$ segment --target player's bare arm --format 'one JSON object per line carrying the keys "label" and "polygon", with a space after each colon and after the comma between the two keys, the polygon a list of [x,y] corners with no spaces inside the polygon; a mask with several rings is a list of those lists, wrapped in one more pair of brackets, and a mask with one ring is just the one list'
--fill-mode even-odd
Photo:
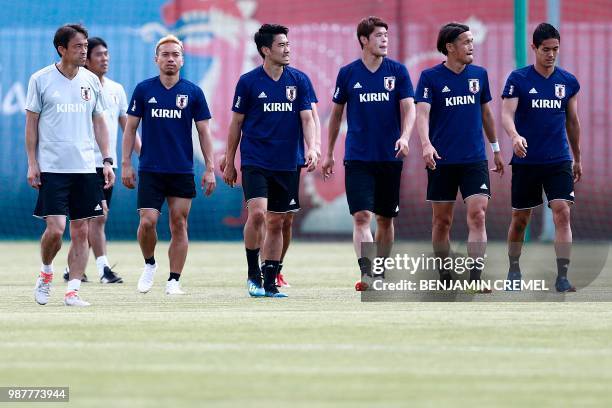
{"label": "player's bare arm", "polygon": [[344,104],[333,103],[333,106],[330,115],[328,130],[328,148],[326,156],[323,161],[322,167],[324,180],[332,176],[335,162],[333,152],[334,152],[335,144],[339,134],[344,108]]}
{"label": "player's bare arm", "polygon": [[481,105],[482,116],[482,120],[484,132],[488,140],[492,147],[494,154],[494,160],[495,168],[490,170],[494,172],[499,173],[500,177],[504,175],[504,166],[498,141],[495,130],[495,126],[494,119],[491,107],[489,102],[488,102]]}
{"label": "player's bare arm", "polygon": [[[95,138],[103,158],[110,157],[109,146],[109,138],[108,129],[103,114],[94,114],[92,117],[93,126]],[[112,187],[115,181],[115,175],[111,164],[107,162],[104,163],[103,172],[105,180],[104,190]]]}
{"label": "player's bare arm", "polygon": [[568,139],[572,152],[574,161],[573,162],[573,168],[574,182],[580,181],[582,175],[581,156],[580,147],[579,145],[581,128],[580,127],[580,123],[578,115],[578,108],[577,95],[575,95],[568,100],[566,120],[566,128]]}
{"label": "player's bare arm", "polygon": [[36,150],[38,142],[38,129],[39,113],[28,111],[26,111],[25,141],[28,164],[27,179],[30,186],[36,189],[40,187],[41,183],[40,178],[40,170],[36,155]]}
{"label": "player's bare arm", "polygon": [[316,152],[316,127],[312,112],[311,110],[305,110],[300,112],[300,115],[306,148],[305,157],[305,164],[307,167],[308,173],[314,171],[318,162],[318,156]]}
{"label": "player's bare arm", "polygon": [[139,117],[128,115],[127,122],[124,130],[122,148],[122,182],[126,187],[131,189],[135,188],[136,182],[136,176],[131,161],[131,156],[134,149],[136,136],[136,129],[138,128],[140,121]]}
{"label": "player's bare arm", "polygon": [[407,157],[409,150],[409,142],[416,117],[414,98],[409,98],[405,98],[400,101],[401,129],[401,133],[400,137],[395,144],[396,158],[402,158]]}
{"label": "player's bare arm", "polygon": [[[138,133],[136,133],[134,146],[133,150],[135,151],[137,155],[140,155],[142,143],[140,137]],[[128,115],[123,115],[123,116],[119,116],[118,121],[121,129],[123,133],[125,133],[125,129],[127,122]]]}
{"label": "player's bare arm", "polygon": [[441,159],[436,150],[431,143],[429,139],[429,118],[431,107],[430,103],[422,103],[416,103],[416,125],[419,136],[421,142],[423,159],[427,167],[434,171],[436,167],[436,163],[435,159]]}
{"label": "player's bare arm", "polygon": [[235,156],[241,137],[241,131],[245,116],[245,115],[233,111],[229,129],[226,152],[226,159],[225,168],[223,172],[223,178],[225,183],[232,187],[236,184],[237,178],[237,172],[235,166]]}
{"label": "player's bare arm", "polygon": [[315,147],[318,159],[321,160],[321,129],[320,118],[318,113],[317,104],[315,103],[311,103],[312,113],[313,118],[315,126]]}
{"label": "player's bare arm", "polygon": [[209,123],[209,119],[196,122],[196,130],[197,128],[200,143],[200,147],[205,161],[206,169],[202,177],[201,186],[204,190],[206,196],[210,196],[216,188],[216,180],[214,171],[215,169],[212,138]]}
{"label": "player's bare arm", "polygon": [[513,150],[517,157],[523,158],[526,157],[527,151],[527,142],[525,138],[519,135],[516,129],[514,121],[515,113],[518,106],[518,98],[504,98],[502,101],[502,126],[512,142]]}

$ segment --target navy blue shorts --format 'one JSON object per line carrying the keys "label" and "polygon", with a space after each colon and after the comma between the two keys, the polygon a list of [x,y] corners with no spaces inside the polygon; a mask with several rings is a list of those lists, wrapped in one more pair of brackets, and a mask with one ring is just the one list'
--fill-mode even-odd
{"label": "navy blue shorts", "polygon": [[512,164],[512,208],[517,210],[533,208],[543,204],[542,192],[544,191],[549,202],[556,200],[564,200],[574,204],[574,188],[572,164],[569,160],[564,162],[548,164]]}
{"label": "navy blue shorts", "polygon": [[359,211],[367,210],[381,216],[390,218],[399,216],[399,204],[401,177],[403,161],[370,162],[349,160],[344,162],[345,168],[345,186],[349,208],[351,215]]}
{"label": "navy blue shorts", "polygon": [[427,201],[438,202],[456,202],[458,189],[460,191],[464,201],[469,197],[475,195],[482,195],[491,197],[488,163],[486,160],[481,162],[469,163],[440,165],[434,170],[427,168],[428,179],[427,192]]}

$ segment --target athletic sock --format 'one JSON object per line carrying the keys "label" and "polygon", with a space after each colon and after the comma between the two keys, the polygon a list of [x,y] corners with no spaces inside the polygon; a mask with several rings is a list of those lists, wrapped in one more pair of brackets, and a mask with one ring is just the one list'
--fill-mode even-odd
{"label": "athletic sock", "polygon": [[53,264],[46,265],[43,263],[41,267],[41,271],[45,273],[46,274],[53,274]]}
{"label": "athletic sock", "polygon": [[266,292],[277,292],[276,285],[276,278],[280,261],[270,260],[266,260],[264,264],[263,272],[264,282],[264,288]]}
{"label": "athletic sock", "polygon": [[149,265],[155,265],[155,260],[154,256],[153,256],[149,258],[145,258],[145,263]]}
{"label": "athletic sock", "polygon": [[509,272],[515,273],[519,273],[521,272],[519,262],[520,255],[515,256],[509,255]]}
{"label": "athletic sock", "polygon": [[80,279],[73,279],[68,282],[67,287],[66,293],[68,293],[74,291],[80,291],[81,281]]}
{"label": "athletic sock", "polygon": [[570,259],[564,258],[557,258],[556,263],[557,261],[557,265],[558,277],[562,277],[567,278],[567,275],[570,262]]}
{"label": "athletic sock", "polygon": [[366,257],[362,257],[358,259],[358,264],[361,272],[361,276],[372,276],[372,263],[370,259]]}
{"label": "athletic sock", "polygon": [[180,277],[180,273],[170,272],[168,280],[169,281],[175,279],[173,280],[179,281]]}
{"label": "athletic sock", "polygon": [[110,267],[106,256],[104,255],[103,255],[97,258],[96,259],[96,264],[99,275],[101,278],[104,274],[104,271],[105,267]]}
{"label": "athletic sock", "polygon": [[252,249],[245,248],[248,268],[248,278],[252,280],[254,279],[261,280],[261,271],[259,263],[259,258],[260,248]]}
{"label": "athletic sock", "polygon": [[472,282],[470,281],[480,280],[483,269],[475,266],[470,270],[470,274],[469,281]]}
{"label": "athletic sock", "polygon": [[281,260],[279,263],[278,274],[280,274],[283,267],[283,263]]}

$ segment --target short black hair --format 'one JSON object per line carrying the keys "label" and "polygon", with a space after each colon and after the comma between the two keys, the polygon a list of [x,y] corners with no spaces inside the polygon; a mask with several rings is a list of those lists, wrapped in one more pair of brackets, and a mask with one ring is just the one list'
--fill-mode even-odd
{"label": "short black hair", "polygon": [[357,27],[357,37],[361,48],[363,49],[363,45],[360,40],[361,36],[368,38],[372,34],[376,27],[383,27],[388,30],[388,24],[382,19],[375,16],[369,16],[369,17],[362,19],[359,23]]}
{"label": "short black hair", "polygon": [[538,49],[542,42],[548,39],[556,39],[560,41],[560,34],[556,28],[550,24],[546,23],[540,23],[536,28],[533,33],[533,37],[532,38],[534,46]]}
{"label": "short black hair", "polygon": [[263,24],[259,29],[254,35],[254,40],[258,51],[262,58],[266,57],[261,50],[262,47],[272,48],[271,47],[274,41],[274,36],[281,34],[287,35],[290,30],[286,27],[281,25],[275,24]]}
{"label": "short black hair", "polygon": [[99,46],[103,46],[103,47],[108,49],[108,47],[106,43],[102,38],[98,37],[93,37],[88,39],[87,59],[90,59],[92,50]]}
{"label": "short black hair", "polygon": [[80,24],[67,24],[57,29],[56,34],[55,32],[53,43],[58,54],[61,58],[61,55],[58,50],[59,46],[62,46],[67,49],[69,41],[79,33],[83,34],[88,39],[88,33],[85,27]]}
{"label": "short black hair", "polygon": [[440,30],[438,35],[437,44],[437,50],[443,54],[448,56],[448,52],[446,48],[446,44],[452,43],[463,33],[470,30],[469,26],[455,22],[451,22],[443,26]]}

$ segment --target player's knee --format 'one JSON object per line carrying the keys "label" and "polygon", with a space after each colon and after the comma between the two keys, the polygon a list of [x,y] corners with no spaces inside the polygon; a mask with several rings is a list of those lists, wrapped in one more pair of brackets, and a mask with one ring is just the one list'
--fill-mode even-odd
{"label": "player's knee", "polygon": [[188,227],[186,217],[172,217],[170,221],[170,229],[172,234],[174,235],[186,232]]}
{"label": "player's knee", "polygon": [[284,222],[284,218],[282,214],[270,214],[267,219],[266,222],[266,227],[269,232],[278,232],[282,231]]}
{"label": "player's knee", "polygon": [[293,214],[290,213],[286,215],[283,222],[283,231],[288,232],[286,231],[291,231],[293,222]]}
{"label": "player's knee", "polygon": [[248,216],[249,220],[253,223],[256,228],[258,228],[265,224],[266,218],[266,214],[264,210],[262,209],[254,209],[249,211]]}
{"label": "player's knee", "polygon": [[392,227],[393,223],[393,218],[385,217],[377,215],[376,218],[378,228],[383,229],[388,229]]}
{"label": "player's knee", "polygon": [[71,240],[75,242],[86,242],[88,235],[88,222],[79,222],[81,223],[71,225],[70,232]]}
{"label": "player's knee", "polygon": [[511,229],[516,232],[521,233],[523,233],[526,229],[529,221],[529,217],[523,216],[518,216],[514,215],[512,218],[511,225]]}
{"label": "player's knee", "polygon": [[433,217],[433,228],[439,231],[446,231],[450,230],[452,219],[453,218],[449,215],[437,215]]}
{"label": "player's knee", "polygon": [[367,211],[359,211],[355,213],[354,212],[353,217],[355,226],[360,227],[369,227],[371,220],[371,214]]}
{"label": "player's knee", "polygon": [[155,229],[156,227],[157,220],[155,218],[147,216],[141,216],[140,221],[140,228],[143,229],[148,230]]}
{"label": "player's knee", "polygon": [[62,237],[65,229],[65,227],[60,225],[48,225],[45,233],[50,239],[55,240],[61,240]]}
{"label": "player's knee", "polygon": [[483,229],[485,226],[485,210],[481,208],[475,210],[473,210],[468,213],[468,224],[471,228],[478,229]]}
{"label": "player's knee", "polygon": [[562,206],[564,207],[555,208],[553,211],[553,219],[556,227],[565,227],[569,226],[570,222],[570,210],[568,206]]}

